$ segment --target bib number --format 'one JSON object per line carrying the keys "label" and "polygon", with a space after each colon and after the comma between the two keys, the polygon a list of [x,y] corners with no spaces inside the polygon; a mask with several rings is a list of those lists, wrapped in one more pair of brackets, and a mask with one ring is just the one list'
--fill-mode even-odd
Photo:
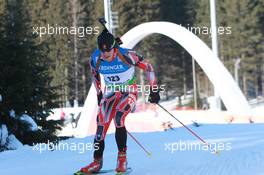
{"label": "bib number", "polygon": [[120,77],[116,75],[117,76],[108,76],[107,79],[112,82],[116,82],[120,80]]}

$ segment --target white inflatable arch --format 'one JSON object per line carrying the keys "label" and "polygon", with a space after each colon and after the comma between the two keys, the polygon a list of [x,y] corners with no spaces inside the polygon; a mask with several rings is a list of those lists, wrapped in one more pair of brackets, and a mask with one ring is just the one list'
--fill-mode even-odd
{"label": "white inflatable arch", "polygon": [[[147,22],[149,23],[144,23],[135,27],[129,31],[121,37],[123,43],[122,47],[131,48],[131,49],[139,42],[147,36],[155,33],[160,34],[167,36],[175,41],[185,48],[201,67],[206,74],[224,103],[228,111],[233,114],[236,115],[250,116],[250,108],[248,103],[245,97],[231,75],[219,59],[215,57],[210,48],[201,40],[195,35],[182,26],[173,23],[167,22]],[[92,85],[85,103],[81,117],[79,123],[78,130],[79,130],[77,135],[82,136],[86,136],[89,130],[94,130],[94,122],[93,120],[97,112],[97,100],[96,96],[95,89]],[[164,59],[166,58],[164,55]]]}

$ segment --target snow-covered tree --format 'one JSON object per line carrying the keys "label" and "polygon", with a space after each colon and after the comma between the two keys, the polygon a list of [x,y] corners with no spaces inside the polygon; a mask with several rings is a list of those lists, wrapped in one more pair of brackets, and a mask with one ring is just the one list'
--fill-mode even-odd
{"label": "snow-covered tree", "polygon": [[[48,71],[49,60],[45,54],[46,45],[43,43],[39,44],[35,42],[29,15],[24,1],[14,0],[10,1],[4,1],[4,13],[0,13],[0,30],[1,34],[0,39],[0,92],[3,101],[0,104],[0,125],[5,124],[8,130],[9,134],[13,133],[23,144],[32,144],[36,142],[42,142],[53,141],[57,139],[56,134],[56,130],[60,128],[58,122],[45,120],[49,115],[51,109],[57,106],[56,95],[54,92],[54,87],[50,87],[51,78]],[[33,119],[38,127],[38,130],[30,130]],[[26,117],[22,114],[26,114],[32,117],[31,125],[28,121],[25,121]]]}

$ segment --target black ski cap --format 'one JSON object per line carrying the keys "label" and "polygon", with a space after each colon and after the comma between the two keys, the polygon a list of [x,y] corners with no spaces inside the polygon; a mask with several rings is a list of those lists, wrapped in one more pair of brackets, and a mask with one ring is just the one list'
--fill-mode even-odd
{"label": "black ski cap", "polygon": [[117,43],[114,37],[111,33],[109,33],[107,29],[104,29],[97,38],[97,42],[99,50],[103,52],[108,51],[109,51],[115,47],[118,47]]}

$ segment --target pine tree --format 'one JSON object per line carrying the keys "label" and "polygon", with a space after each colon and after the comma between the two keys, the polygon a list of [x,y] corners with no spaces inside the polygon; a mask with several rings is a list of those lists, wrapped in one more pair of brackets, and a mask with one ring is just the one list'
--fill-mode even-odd
{"label": "pine tree", "polygon": [[73,105],[73,100],[78,99],[79,104],[83,104],[90,86],[87,86],[90,84],[88,60],[92,51],[96,46],[96,34],[94,34],[94,28],[98,26],[96,14],[100,12],[103,17],[103,11],[98,9],[103,7],[101,1],[88,1],[84,0],[72,1],[68,0],[58,1],[28,1],[28,2],[33,19],[32,24],[36,26],[66,27],[69,29],[73,27],[77,29],[82,27],[91,27],[93,31],[90,35],[78,33],[76,35],[70,34],[63,34],[45,35],[37,39],[38,42],[45,42],[47,45],[48,51],[47,49],[48,56],[51,60],[51,62],[49,70],[52,75],[52,85],[56,86],[60,99],[60,106],[63,107],[69,104]]}
{"label": "pine tree", "polygon": [[[168,90],[173,91],[175,95],[179,96],[186,95],[188,90],[192,89],[192,78],[191,73],[192,69],[191,62],[191,58],[189,54],[177,43],[167,38],[163,37],[159,42],[160,46],[156,47],[162,47],[161,57],[167,55],[165,60],[158,60],[162,62],[158,63],[163,70],[163,76],[162,80],[167,79],[164,83],[168,84]],[[193,21],[193,1],[172,1],[168,0],[161,3],[161,13],[160,13],[162,21],[167,21],[175,23],[179,25],[185,26],[192,25]]]}
{"label": "pine tree", "polygon": [[254,98],[257,96],[258,92],[257,82],[259,69],[261,69],[257,66],[261,61],[261,52],[263,52],[263,47],[261,46],[263,41],[263,34],[261,31],[260,14],[262,13],[260,12],[263,7],[259,0],[250,1],[248,0],[244,0],[240,1],[226,1],[223,7],[226,12],[226,21],[227,26],[230,26],[232,30],[232,34],[224,36],[223,40],[222,50],[224,50],[223,56],[225,59],[225,64],[229,69],[233,70],[233,60],[237,58],[241,58],[241,67],[240,71],[241,83],[240,85],[243,89],[245,95],[249,98]]}
{"label": "pine tree", "polygon": [[[231,32],[226,33],[222,34],[218,31],[218,38],[219,56],[221,60],[232,74],[234,74],[234,61],[239,58],[241,61],[241,67],[239,71],[240,79],[240,85],[244,92],[247,97],[256,97],[262,87],[261,82],[261,66],[256,65],[261,65],[263,56],[260,55],[263,53],[263,33],[261,27],[261,11],[263,12],[263,0],[256,0],[252,1],[248,0],[243,0],[241,1],[237,0],[231,1],[225,0],[223,1],[216,1],[217,19],[217,26],[227,29],[228,28]],[[196,25],[205,26],[210,27],[210,10],[209,5],[210,5],[208,0],[204,0],[197,2],[196,15]],[[200,35],[198,36],[210,46],[211,40],[210,35]]]}
{"label": "pine tree", "polygon": [[[200,1],[196,1],[194,11],[195,9],[195,18],[194,27],[198,27],[205,30],[204,31],[198,34],[196,35],[211,48],[211,39],[210,34],[211,36],[210,30],[211,26],[210,19],[210,4],[209,0],[202,0]],[[197,69],[197,77],[198,87],[198,91],[201,95],[202,96],[209,96],[213,95],[213,86],[200,66],[198,64]],[[219,15],[217,15],[217,20],[219,17]]]}
{"label": "pine tree", "polygon": [[5,117],[8,117],[9,111],[14,110],[16,113],[16,119],[19,119],[20,115],[25,113],[33,117],[39,127],[39,131],[33,132],[25,129],[24,125],[15,120],[11,120],[7,118],[2,118],[2,122],[5,121],[11,131],[25,144],[31,144],[35,142],[45,142],[48,140],[53,141],[57,139],[56,134],[56,130],[59,129],[59,122],[47,121],[46,119],[49,114],[51,109],[57,106],[57,103],[52,99],[56,99],[55,89],[51,86],[51,78],[48,71],[49,62],[43,50],[45,50],[45,46],[41,44],[37,44],[33,41],[35,36],[32,33],[30,23],[30,18],[27,10],[26,10],[24,2],[15,0],[11,1],[6,1],[3,23],[3,29],[1,41],[0,52],[1,67],[0,74],[0,91],[4,99],[1,107]]}

